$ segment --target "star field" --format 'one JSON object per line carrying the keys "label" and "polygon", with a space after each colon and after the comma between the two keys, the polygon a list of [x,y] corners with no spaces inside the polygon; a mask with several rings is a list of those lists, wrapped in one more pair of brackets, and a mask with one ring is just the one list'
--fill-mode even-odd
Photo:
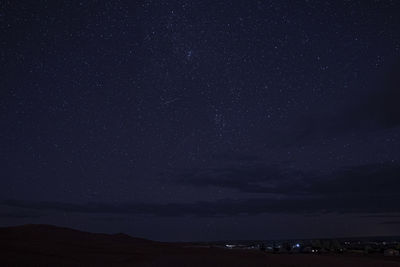
{"label": "star field", "polygon": [[400,69],[400,5],[395,1],[167,1],[42,1],[3,1],[0,6],[0,33],[1,89],[0,102],[0,159],[2,172],[0,182],[0,214],[2,225],[29,223],[49,223],[89,230],[109,232],[117,231],[160,240],[197,240],[400,234],[395,224],[382,224],[378,216],[398,213],[399,187],[400,133],[399,85]]}

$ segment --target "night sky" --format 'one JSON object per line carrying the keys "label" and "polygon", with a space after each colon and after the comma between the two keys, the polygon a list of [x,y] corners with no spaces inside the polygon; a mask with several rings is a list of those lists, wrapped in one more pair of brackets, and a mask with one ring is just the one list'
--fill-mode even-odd
{"label": "night sky", "polygon": [[30,223],[46,223],[97,232],[124,232],[130,235],[168,241],[199,240],[295,238],[383,235],[400,235],[400,1],[189,1],[0,1],[0,226]]}

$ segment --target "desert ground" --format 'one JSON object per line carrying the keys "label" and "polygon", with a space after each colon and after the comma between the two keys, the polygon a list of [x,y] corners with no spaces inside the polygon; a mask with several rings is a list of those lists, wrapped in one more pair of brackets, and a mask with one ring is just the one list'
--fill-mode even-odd
{"label": "desert ground", "polygon": [[238,266],[263,266],[267,267],[280,266],[284,267],[343,266],[390,267],[400,266],[400,257],[369,256],[349,254],[325,254],[321,255],[307,254],[275,254],[254,250],[241,250],[206,247],[201,247],[193,243],[165,243],[136,238],[121,234],[114,235],[90,233],[47,225],[27,225],[15,227],[6,227],[0,228],[0,266],[175,266],[186,266],[190,267],[205,266],[233,267]]}

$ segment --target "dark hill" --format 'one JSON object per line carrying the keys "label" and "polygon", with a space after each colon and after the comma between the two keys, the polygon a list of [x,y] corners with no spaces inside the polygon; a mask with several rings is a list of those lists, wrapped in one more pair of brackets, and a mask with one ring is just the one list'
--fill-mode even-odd
{"label": "dark hill", "polygon": [[88,266],[106,266],[116,262],[119,265],[124,265],[128,262],[141,262],[149,258],[149,251],[157,250],[165,246],[163,243],[156,242],[140,238],[135,238],[125,234],[113,234],[91,233],[60,227],[49,225],[36,225],[32,224],[12,227],[0,227],[0,266],[17,265],[28,266],[32,265],[41,266],[53,266],[58,265],[73,266],[82,264]]}
{"label": "dark hill", "polygon": [[0,266],[130,266],[189,266],[193,267],[208,266],[228,267],[251,266],[289,266],[296,267],[307,266],[311,267],[322,266],[331,267],[335,266],[394,267],[400,267],[400,262],[393,258],[387,258],[381,257],[373,258],[361,256],[346,255],[272,254],[259,251],[241,250],[233,250],[217,248],[213,248],[198,244],[190,243],[162,243],[139,238],[135,238],[122,233],[114,234],[91,233],[65,228],[48,225],[24,225],[22,226],[0,228]]}
{"label": "dark hill", "polygon": [[28,241],[45,241],[61,243],[64,242],[127,242],[138,244],[150,243],[152,244],[156,242],[141,238],[135,238],[122,233],[113,234],[95,233],[91,233],[68,228],[42,224],[28,224],[26,225],[7,227],[0,227],[0,237],[6,239],[10,239],[15,241],[19,240]]}

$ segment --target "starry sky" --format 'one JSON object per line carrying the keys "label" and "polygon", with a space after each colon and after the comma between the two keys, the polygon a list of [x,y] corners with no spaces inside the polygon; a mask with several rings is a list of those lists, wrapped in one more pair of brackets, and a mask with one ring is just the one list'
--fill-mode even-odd
{"label": "starry sky", "polygon": [[166,241],[297,238],[380,235],[400,235],[400,64],[400,1],[283,1],[279,0],[263,1],[155,1],[5,1],[0,2],[0,225],[4,226],[31,223],[46,223],[99,232],[124,232],[134,236]]}

